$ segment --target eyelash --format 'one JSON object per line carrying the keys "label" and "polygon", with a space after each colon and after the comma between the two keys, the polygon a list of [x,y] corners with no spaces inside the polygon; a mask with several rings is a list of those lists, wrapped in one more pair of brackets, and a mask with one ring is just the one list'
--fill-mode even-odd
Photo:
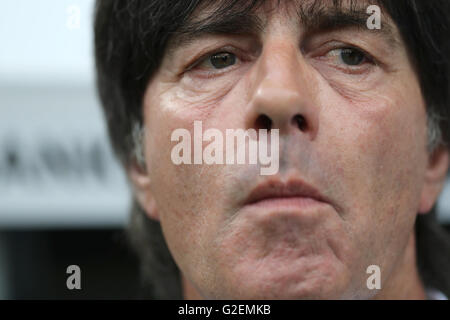
{"label": "eyelash", "polygon": [[[367,71],[367,67],[363,67],[364,65],[369,64],[376,67],[380,63],[371,55],[364,50],[354,46],[348,45],[342,45],[334,47],[329,50],[323,55],[321,55],[319,59],[324,59],[328,58],[333,51],[344,50],[349,49],[354,51],[363,55],[363,60],[362,64],[356,66],[348,65],[340,66],[336,63],[333,65],[337,66],[335,67],[345,73],[353,75],[358,75],[363,73]],[[339,59],[343,59],[337,55],[335,56]],[[344,62],[340,65],[345,64]]]}
{"label": "eyelash", "polygon": [[[183,73],[189,72],[209,59],[213,56],[222,53],[228,53],[234,55],[237,61],[241,62],[244,60],[239,57],[239,55],[229,48],[224,48],[222,49],[214,50],[206,53],[197,58],[194,62],[184,69]],[[326,53],[321,55],[318,57],[320,60],[325,59],[329,56],[331,52],[335,51],[348,49],[353,50],[364,55],[364,64],[370,63],[373,66],[379,64],[377,60],[371,55],[366,52],[366,51],[351,45],[340,45],[327,49]],[[201,77],[204,78],[209,79],[213,78],[230,71],[230,69],[236,66],[234,63],[232,66],[221,69],[213,69],[216,71],[204,71]],[[356,75],[364,73],[367,70],[362,70],[361,66],[353,66],[349,65],[344,67],[335,67],[343,72],[348,74],[352,74]]]}
{"label": "eyelash", "polygon": [[[211,58],[211,57],[220,53],[228,53],[233,55],[236,57],[236,61],[242,62],[243,60],[235,51],[228,47],[225,48],[219,49],[218,49],[208,52],[202,55],[198,58],[192,63],[188,65],[189,66],[185,68],[183,73],[189,72],[194,69],[201,64]],[[217,71],[204,71],[202,77],[208,79],[213,78],[227,72],[229,72],[229,69],[237,65],[235,63],[234,65],[222,69],[218,71],[217,70],[219,69],[214,69]]]}

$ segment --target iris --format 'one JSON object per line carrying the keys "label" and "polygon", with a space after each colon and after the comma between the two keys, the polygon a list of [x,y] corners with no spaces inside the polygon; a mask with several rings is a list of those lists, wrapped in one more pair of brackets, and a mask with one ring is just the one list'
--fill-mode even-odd
{"label": "iris", "polygon": [[234,64],[236,60],[236,58],[234,54],[224,52],[222,53],[215,54],[210,57],[210,61],[213,66],[218,69],[220,69],[225,68]]}
{"label": "iris", "polygon": [[365,54],[355,49],[350,48],[346,48],[341,50],[340,57],[343,63],[344,63],[351,66],[356,66],[361,64],[365,59]]}

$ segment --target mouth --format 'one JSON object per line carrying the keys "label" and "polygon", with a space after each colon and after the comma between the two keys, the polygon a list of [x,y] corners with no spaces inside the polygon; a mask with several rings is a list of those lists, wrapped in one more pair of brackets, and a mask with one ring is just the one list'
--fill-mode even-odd
{"label": "mouth", "polygon": [[255,207],[286,208],[304,209],[321,205],[329,204],[328,199],[323,196],[316,188],[299,179],[291,179],[285,183],[280,180],[273,179],[264,182],[260,184],[253,189],[246,200],[244,205]]}

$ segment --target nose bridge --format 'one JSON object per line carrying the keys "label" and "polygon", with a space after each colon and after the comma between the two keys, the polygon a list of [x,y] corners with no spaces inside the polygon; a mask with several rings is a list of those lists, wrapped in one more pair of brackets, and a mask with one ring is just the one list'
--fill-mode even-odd
{"label": "nose bridge", "polygon": [[[293,129],[304,131],[305,127],[310,131],[314,128],[316,117],[311,107],[312,102],[309,90],[311,79],[308,80],[308,74],[301,56],[300,49],[291,41],[284,39],[266,43],[257,63],[252,85],[253,89],[250,104],[251,121],[255,121],[258,117],[263,116],[269,118],[272,124],[271,128],[278,128],[281,132]],[[303,124],[309,125],[301,127],[299,123],[300,118]]]}
{"label": "nose bridge", "polygon": [[299,80],[299,70],[300,66],[299,61],[299,49],[294,48],[291,44],[276,42],[277,43],[267,45],[264,49],[261,58],[261,64],[258,73],[259,83],[263,86],[268,87],[270,83],[273,86],[277,86],[285,89],[284,92],[292,91],[296,91],[295,87]]}

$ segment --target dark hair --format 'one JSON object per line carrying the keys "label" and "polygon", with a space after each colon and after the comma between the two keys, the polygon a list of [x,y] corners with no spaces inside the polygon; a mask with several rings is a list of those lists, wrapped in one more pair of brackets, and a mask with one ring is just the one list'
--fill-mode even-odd
{"label": "dark hair", "polygon": [[[142,100],[146,87],[159,66],[165,51],[168,41],[191,16],[196,9],[208,2],[203,0],[97,0],[95,15],[95,52],[98,90],[106,118],[110,137],[116,154],[126,168],[135,161],[133,130],[136,124],[142,125]],[[448,145],[450,138],[450,42],[448,38],[450,31],[450,2],[446,0],[427,1],[423,0],[378,0],[377,2],[386,10],[398,27],[418,76],[424,98],[427,105],[427,113],[439,130],[442,137],[442,142]],[[155,298],[182,298],[179,271],[172,258],[165,242],[159,223],[149,219],[135,201],[132,209],[129,233],[131,242],[141,258],[143,279],[150,289],[150,295]],[[426,285],[433,286],[450,296],[450,253],[450,247],[447,235],[442,231],[442,227],[438,224],[433,210],[431,214],[417,217],[416,232],[419,270]],[[219,16],[226,12],[241,14],[248,12],[265,2],[265,0],[220,0],[220,6],[212,15]],[[333,5],[338,6],[341,1],[333,0]],[[320,4],[321,0],[317,0],[315,4]]]}

